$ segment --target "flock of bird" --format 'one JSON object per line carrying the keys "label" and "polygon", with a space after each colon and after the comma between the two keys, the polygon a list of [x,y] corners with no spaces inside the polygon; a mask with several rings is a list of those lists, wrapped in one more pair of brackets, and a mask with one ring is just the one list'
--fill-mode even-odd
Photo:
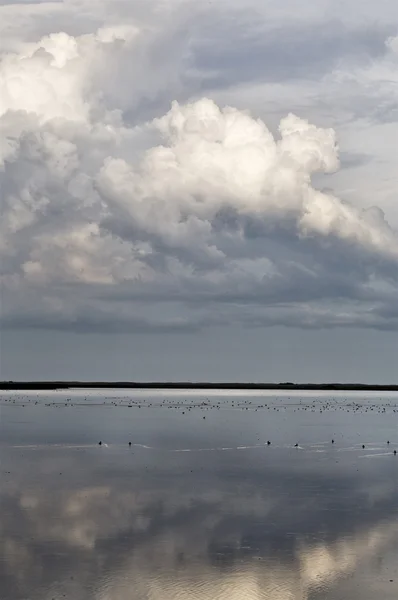
{"label": "flock of bird", "polygon": [[[398,401],[388,400],[380,398],[378,402],[355,402],[351,399],[341,397],[324,399],[320,398],[312,400],[308,398],[299,399],[295,397],[273,397],[266,403],[259,404],[257,397],[257,402],[241,396],[236,397],[232,396],[216,397],[211,400],[193,396],[187,399],[178,400],[174,397],[159,399],[155,396],[142,397],[135,399],[124,396],[116,397],[105,397],[101,403],[98,397],[84,396],[68,397],[48,402],[45,398],[37,395],[13,395],[9,397],[0,397],[0,404],[9,403],[22,407],[36,405],[43,405],[47,407],[100,406],[138,408],[164,408],[178,410],[183,415],[196,409],[205,411],[228,409],[248,411],[254,411],[265,410],[279,412],[290,410],[294,412],[308,412],[321,414],[330,411],[343,411],[347,413],[375,413],[379,414],[398,413]],[[299,444],[295,442],[294,447],[299,448]],[[390,439],[385,443],[390,447]],[[331,444],[335,444],[335,440],[331,439]],[[394,450],[392,454],[396,455],[398,451]],[[269,439],[266,444],[272,445]],[[362,444],[362,449],[366,448],[365,444]],[[102,446],[102,440],[97,443]],[[204,421],[207,416],[203,416]],[[129,441],[129,446],[133,445]]]}
{"label": "flock of bird", "polygon": [[[133,446],[132,445],[132,441],[128,442],[129,447]],[[394,448],[393,454],[397,456],[397,452]],[[297,443],[293,446],[297,448],[299,447],[299,444]],[[268,439],[267,444],[269,447],[271,444],[271,443]],[[98,444],[99,445],[101,446],[102,445],[102,441],[99,441]],[[362,448],[363,449],[367,448],[366,447],[363,443]],[[390,443],[388,440],[387,442],[388,446]],[[334,444],[334,440],[332,440],[332,444]]]}

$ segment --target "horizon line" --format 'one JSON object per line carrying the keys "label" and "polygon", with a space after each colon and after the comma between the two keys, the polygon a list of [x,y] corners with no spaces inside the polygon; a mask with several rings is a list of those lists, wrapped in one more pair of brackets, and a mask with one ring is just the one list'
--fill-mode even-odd
{"label": "horizon line", "polygon": [[27,380],[23,381],[11,380],[2,380],[0,384],[0,390],[54,389],[85,388],[134,388],[187,389],[265,389],[281,389],[324,390],[359,391],[363,390],[374,391],[398,391],[398,384],[375,384],[334,382],[316,383],[298,383],[289,381],[276,383],[270,382],[244,382],[237,381],[233,382],[223,381],[144,381],[122,380],[107,381],[79,380]]}

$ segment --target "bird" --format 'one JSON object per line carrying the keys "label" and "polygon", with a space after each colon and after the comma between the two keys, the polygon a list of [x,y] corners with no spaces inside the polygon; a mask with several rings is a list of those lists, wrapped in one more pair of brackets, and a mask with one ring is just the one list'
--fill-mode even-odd
{"label": "bird", "polygon": [[102,441],[99,441],[99,445],[102,445]]}

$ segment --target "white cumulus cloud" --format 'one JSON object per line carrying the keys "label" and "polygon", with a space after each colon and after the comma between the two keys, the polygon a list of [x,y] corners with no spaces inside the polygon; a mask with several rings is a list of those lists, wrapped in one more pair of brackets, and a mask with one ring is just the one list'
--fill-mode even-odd
{"label": "white cumulus cloud", "polygon": [[[169,89],[166,77],[157,80],[136,65],[164,64],[159,39],[168,39],[168,32],[120,22],[78,35],[58,31],[33,42],[21,42],[16,50],[4,50],[0,60],[0,144],[1,244],[4,296],[3,321],[54,326],[62,321],[79,323],[90,314],[90,323],[148,323],[194,326],[235,321],[316,326],[346,324],[385,327],[387,322],[380,309],[389,303],[397,284],[398,237],[382,210],[375,205],[361,209],[314,185],[314,174],[330,174],[339,170],[338,140],[334,128],[317,126],[292,112],[281,119],[277,133],[253,112],[217,103],[209,96],[178,101],[166,95],[180,88],[182,63],[178,61]],[[138,118],[139,109],[161,97],[156,118]],[[390,39],[391,53],[395,52],[395,41]],[[162,111],[167,96],[169,109]],[[258,308],[247,311],[254,301]],[[16,293],[24,298],[15,303]]]}

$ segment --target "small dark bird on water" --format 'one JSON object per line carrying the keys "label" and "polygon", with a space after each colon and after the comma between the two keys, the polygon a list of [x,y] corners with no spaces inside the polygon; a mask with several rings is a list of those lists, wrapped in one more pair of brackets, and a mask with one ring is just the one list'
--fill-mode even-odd
{"label": "small dark bird on water", "polygon": [[102,441],[99,441],[99,445],[102,445]]}
{"label": "small dark bird on water", "polygon": [[387,444],[390,444],[390,441],[387,441]]}
{"label": "small dark bird on water", "polygon": [[333,438],[331,442],[333,445],[335,442]]}
{"label": "small dark bird on water", "polygon": [[271,445],[271,442],[269,441],[267,441],[267,445]]}
{"label": "small dark bird on water", "polygon": [[397,453],[396,449],[395,451],[394,449],[394,455],[398,454]]}
{"label": "small dark bird on water", "polygon": [[298,447],[300,445],[297,443],[296,442],[295,447]]}
{"label": "small dark bird on water", "polygon": [[362,445],[362,448],[365,449],[365,445]]}
{"label": "small dark bird on water", "polygon": [[129,442],[129,446],[133,445],[131,444],[133,443]]}

